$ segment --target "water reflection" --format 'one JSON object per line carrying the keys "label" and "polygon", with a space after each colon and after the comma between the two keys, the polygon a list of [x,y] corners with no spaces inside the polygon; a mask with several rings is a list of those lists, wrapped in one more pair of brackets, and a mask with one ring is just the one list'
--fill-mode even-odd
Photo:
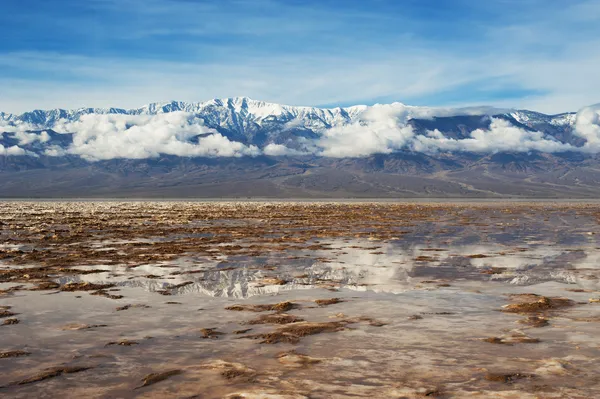
{"label": "water reflection", "polygon": [[93,266],[106,272],[59,278],[60,283],[85,281],[97,283],[113,282],[119,286],[138,287],[150,291],[168,291],[172,295],[196,293],[213,297],[228,297],[241,298],[275,294],[285,291],[310,289],[315,287],[391,293],[399,293],[413,289],[425,280],[450,282],[459,280],[500,281],[516,285],[531,285],[551,281],[577,285],[587,289],[598,289],[599,284],[600,253],[592,246],[575,248],[538,245],[516,247],[497,244],[482,244],[434,247],[422,245],[407,245],[401,241],[381,242],[358,239],[320,242],[320,249],[272,253],[267,256],[251,257],[242,256],[220,257],[217,261],[211,258],[190,256],[167,262],[130,268],[122,266]]}

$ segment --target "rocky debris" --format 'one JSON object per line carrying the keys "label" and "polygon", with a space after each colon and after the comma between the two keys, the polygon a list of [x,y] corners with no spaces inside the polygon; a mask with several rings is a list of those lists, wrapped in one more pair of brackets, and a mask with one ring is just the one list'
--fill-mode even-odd
{"label": "rocky debris", "polygon": [[176,369],[162,372],[154,373],[149,374],[142,379],[142,385],[141,385],[135,389],[138,389],[152,385],[161,382],[170,378],[177,375],[182,374],[181,370]]}
{"label": "rocky debris", "polygon": [[1,387],[0,388],[4,388],[21,385],[25,385],[49,379],[53,378],[58,377],[64,374],[72,374],[82,372],[90,369],[93,367],[71,366],[59,366],[55,367],[52,367],[38,373],[28,378],[27,378],[13,382]]}
{"label": "rocky debris", "polygon": [[301,338],[312,335],[324,333],[338,332],[346,329],[347,321],[337,321],[333,322],[303,322],[288,324],[273,332],[246,336],[247,338],[260,339],[262,344],[267,344],[288,343],[295,344],[299,342]]}
{"label": "rocky debris", "polygon": [[212,328],[203,328],[200,330],[202,337],[202,338],[206,339],[210,338],[211,339],[218,339],[219,336],[225,335],[225,333],[217,331],[216,329]]}
{"label": "rocky debris", "polygon": [[251,305],[252,304],[244,305],[235,305],[229,306],[225,308],[226,310],[237,311],[266,312],[264,311],[285,312],[291,310],[298,307],[298,305],[288,301],[273,304],[269,304]]}
{"label": "rocky debris", "polygon": [[532,374],[516,373],[488,373],[484,377],[485,380],[495,382],[500,382],[509,384],[524,379],[530,379],[536,377]]}
{"label": "rocky debris", "polygon": [[339,298],[331,298],[329,299],[318,299],[314,301],[316,304],[322,307],[323,307],[343,302],[345,301]]}
{"label": "rocky debris", "polygon": [[301,318],[290,314],[274,313],[276,314],[272,314],[262,315],[257,318],[246,323],[252,325],[259,324],[285,324],[301,322],[305,320]]}
{"label": "rocky debris", "polygon": [[139,343],[138,342],[125,339],[118,341],[113,341],[106,344],[105,346],[111,346],[115,345],[120,346],[128,346],[139,345]]}
{"label": "rocky debris", "polygon": [[532,294],[519,294],[515,295],[511,295],[511,299],[517,302],[503,306],[502,312],[523,314],[532,313],[542,313],[553,310],[561,309],[575,305],[575,302],[567,298],[559,297],[549,297]]}
{"label": "rocky debris", "polygon": [[26,351],[18,350],[13,350],[15,351],[10,351],[0,352],[0,359],[9,358],[13,358],[18,357],[27,356],[31,355],[31,353]]}

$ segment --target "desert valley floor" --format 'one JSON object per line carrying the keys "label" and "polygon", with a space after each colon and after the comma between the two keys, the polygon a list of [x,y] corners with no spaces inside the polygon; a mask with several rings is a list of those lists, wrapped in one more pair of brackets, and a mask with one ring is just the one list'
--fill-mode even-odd
{"label": "desert valley floor", "polygon": [[215,202],[14,202],[0,202],[0,398],[225,398],[232,399],[377,398],[600,398],[600,334],[600,203],[489,202],[435,203]]}

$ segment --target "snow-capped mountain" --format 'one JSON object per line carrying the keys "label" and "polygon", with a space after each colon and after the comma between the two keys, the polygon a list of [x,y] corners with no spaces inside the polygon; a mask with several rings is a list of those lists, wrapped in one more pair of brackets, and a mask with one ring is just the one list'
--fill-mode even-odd
{"label": "snow-capped mountain", "polygon": [[74,122],[78,120],[84,115],[92,114],[145,115],[156,115],[180,111],[194,114],[203,119],[206,124],[211,126],[242,131],[249,127],[267,125],[275,122],[284,123],[297,122],[298,126],[316,129],[322,129],[355,121],[369,107],[360,105],[355,107],[324,109],[313,107],[290,106],[253,100],[246,97],[234,97],[236,98],[214,99],[204,102],[191,103],[174,101],[166,103],[151,103],[136,109],[108,108],[82,108],[71,110],[57,109],[44,111],[38,110],[23,113],[19,115],[0,113],[0,119],[15,123],[27,123],[39,129],[51,129],[61,122]]}
{"label": "snow-capped mountain", "polygon": [[[35,110],[17,115],[0,112],[0,121],[15,124],[26,124],[35,129],[52,129],[61,123],[78,121],[82,116],[91,114],[104,115],[112,114],[119,115],[157,115],[175,112],[184,112],[193,114],[202,119],[207,126],[229,130],[242,134],[246,131],[260,128],[271,129],[275,127],[300,128],[318,131],[354,123],[360,120],[373,106],[358,105],[344,108],[340,107],[327,109],[314,107],[291,106],[253,100],[246,97],[234,97],[236,98],[214,99],[204,102],[194,102],[190,103],[174,101],[166,103],[151,103],[136,109],[108,108],[82,108],[70,110],[61,109],[45,110]],[[519,110],[504,113],[518,122],[531,127],[541,124],[548,124],[558,126],[570,126],[574,124],[576,113],[567,113],[556,115],[548,115],[531,111]],[[439,109],[440,115],[462,114],[473,115],[478,113],[503,115],[502,110],[491,108],[464,108],[462,109]],[[386,105],[391,108],[403,108],[417,116],[436,115],[436,108],[405,106],[399,103]]]}
{"label": "snow-capped mountain", "polygon": [[[41,148],[46,156],[70,153],[98,159],[151,157],[162,153],[175,155],[202,156],[284,155],[310,154],[336,157],[355,156],[394,152],[401,149],[415,150],[420,152],[457,151],[539,150],[553,152],[569,150],[571,145],[580,146],[585,142],[571,134],[577,118],[575,113],[549,115],[523,110],[503,110],[487,107],[464,108],[456,109],[406,106],[400,103],[331,108],[291,106],[253,100],[243,96],[196,103],[177,102],[153,103],[134,109],[108,108],[83,108],[72,110],[57,109],[47,111],[37,110],[17,115],[0,113],[0,129],[15,136],[11,142],[0,142],[5,148],[18,146],[22,154],[39,154]],[[149,150],[131,155],[127,152],[118,151],[111,154],[99,151],[96,157],[91,148],[101,142],[112,142],[119,146],[136,145],[145,141]],[[44,130],[74,134],[74,140],[65,148],[65,139],[55,135],[37,137],[24,134]],[[204,148],[164,151],[161,142],[171,138],[185,146],[198,145]],[[520,136],[512,147],[501,146],[495,147],[493,141],[504,141],[493,135],[507,134]],[[477,129],[492,132],[475,147],[466,141]],[[208,141],[201,138],[211,134],[219,134],[212,139],[238,144],[214,148],[207,146]],[[507,131],[510,125],[523,131]],[[460,139],[460,142],[448,142],[443,139]],[[459,135],[452,133],[453,127],[461,131]],[[154,137],[157,131],[163,132],[159,136]],[[18,150],[13,148],[13,156]]]}
{"label": "snow-capped mountain", "polygon": [[282,105],[238,97],[195,103],[176,102],[151,104],[135,109],[105,108],[85,108],[70,110],[31,111],[19,115],[0,113],[0,196],[108,195],[177,196],[368,196],[493,196],[511,194],[522,196],[562,196],[597,197],[600,193],[600,105],[587,107],[576,113],[548,115],[533,111],[482,107],[453,109],[408,106],[400,103],[325,109]]}

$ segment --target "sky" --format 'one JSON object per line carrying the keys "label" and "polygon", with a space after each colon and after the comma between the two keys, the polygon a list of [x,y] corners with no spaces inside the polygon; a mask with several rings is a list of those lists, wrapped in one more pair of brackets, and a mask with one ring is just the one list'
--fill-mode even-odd
{"label": "sky", "polygon": [[600,101],[600,0],[207,0],[3,0],[0,21],[4,34],[0,44],[0,111],[17,113],[35,109],[98,107],[134,108],[151,102],[196,101],[238,96],[292,105],[337,106],[398,102],[413,105],[444,106],[493,105],[555,113],[573,111]]}

